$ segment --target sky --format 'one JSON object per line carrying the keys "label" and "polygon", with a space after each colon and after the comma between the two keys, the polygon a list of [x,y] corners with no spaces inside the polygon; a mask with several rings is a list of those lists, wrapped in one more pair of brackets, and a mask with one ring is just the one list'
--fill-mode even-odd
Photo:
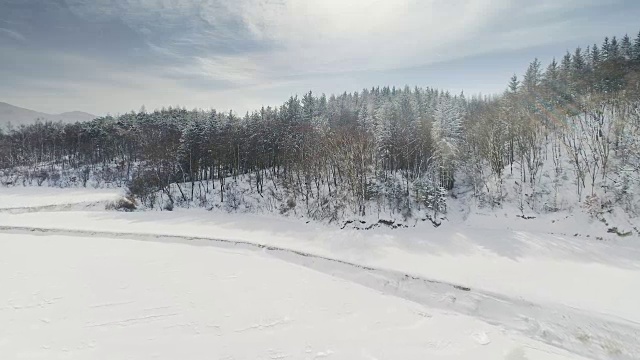
{"label": "sky", "polygon": [[554,57],[561,58],[567,50],[602,42],[604,36],[621,36],[627,33],[634,39],[640,28],[640,0],[221,0],[0,0],[0,101],[48,113],[78,110],[100,115],[124,113],[144,107],[149,110],[170,106],[243,112],[283,103],[289,96],[312,91],[317,94],[351,92],[374,86],[428,86],[468,94],[488,94],[502,92],[512,74],[522,74],[535,56],[545,64]]}

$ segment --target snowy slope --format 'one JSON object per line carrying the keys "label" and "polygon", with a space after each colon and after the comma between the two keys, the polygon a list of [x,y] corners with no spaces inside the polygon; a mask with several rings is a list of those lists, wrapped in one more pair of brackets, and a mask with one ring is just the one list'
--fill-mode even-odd
{"label": "snowy slope", "polygon": [[4,294],[0,309],[0,358],[63,359],[121,359],[125,358],[186,359],[383,359],[478,359],[539,360],[581,359],[579,357],[512,333],[470,317],[431,309],[342,280],[252,252],[117,239],[2,234],[0,238],[0,288]]}

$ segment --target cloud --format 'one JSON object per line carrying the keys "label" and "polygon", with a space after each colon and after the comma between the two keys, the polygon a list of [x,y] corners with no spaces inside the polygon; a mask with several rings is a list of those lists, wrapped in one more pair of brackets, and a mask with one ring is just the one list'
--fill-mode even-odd
{"label": "cloud", "polygon": [[[558,24],[569,24],[572,19],[564,13],[574,5],[569,2],[559,5],[557,1],[543,0],[538,2],[498,0],[430,0],[425,1],[405,0],[355,0],[351,1],[333,0],[314,2],[299,0],[287,0],[276,6],[259,6],[267,1],[245,1],[244,21],[257,37],[283,45],[283,50],[271,54],[270,60],[295,72],[338,72],[364,70],[383,70],[420,65],[515,47],[513,41],[503,42],[505,28],[512,29],[528,28],[529,34],[518,38],[518,48],[558,41],[572,35],[559,31],[550,36],[551,31],[560,30]],[[552,8],[552,12],[543,16],[531,17],[545,8]],[[596,2],[584,2],[583,7],[595,6]]]}
{"label": "cloud", "polygon": [[215,80],[227,81],[232,84],[249,85],[262,82],[262,73],[264,73],[257,64],[246,57],[242,56],[232,56],[218,57],[215,56],[211,57],[196,57],[197,65],[188,70],[193,74]]}
{"label": "cloud", "polygon": [[[578,5],[583,9],[601,5],[602,1],[570,1],[542,0],[538,2],[501,0],[326,0],[320,1],[298,0],[237,0],[232,2],[221,0],[93,0],[68,0],[71,10],[83,18],[118,19],[144,36],[150,48],[178,57],[197,68],[207,68],[210,75],[216,73],[213,68],[219,64],[221,80],[245,82],[247,78],[240,73],[255,74],[258,68],[264,77],[371,70],[384,70],[423,65],[487,52],[518,48],[560,41],[573,35],[562,31],[562,26],[572,26],[572,18],[566,14]],[[617,0],[604,0],[613,4]],[[522,37],[525,28],[528,35]]]}
{"label": "cloud", "polygon": [[0,36],[6,36],[12,39],[20,41],[26,41],[26,40],[25,36],[24,36],[18,32],[17,31],[6,28],[0,28]]}
{"label": "cloud", "polygon": [[[622,0],[541,0],[533,2],[526,0],[236,0],[62,0],[47,2],[46,9],[40,0],[6,0],[0,7],[0,36],[12,38],[12,48],[0,46],[0,76],[8,80],[0,86],[0,97],[7,99],[19,95],[39,101],[48,97],[57,112],[68,110],[74,100],[87,105],[82,110],[99,113],[139,107],[143,102],[148,108],[179,103],[189,107],[218,105],[246,110],[265,104],[276,104],[291,94],[308,90],[338,92],[397,81],[418,85],[432,85],[424,67],[443,62],[458,63],[455,87],[470,73],[478,71],[472,59],[483,56],[563,43],[555,54],[561,56],[567,41],[578,42],[589,38],[589,43],[636,22],[630,18],[621,18],[621,5],[638,7]],[[522,70],[522,63],[502,64],[509,73]],[[16,50],[15,40],[30,40]],[[438,76],[438,85],[446,86],[445,76]],[[51,94],[57,87],[59,95]]]}

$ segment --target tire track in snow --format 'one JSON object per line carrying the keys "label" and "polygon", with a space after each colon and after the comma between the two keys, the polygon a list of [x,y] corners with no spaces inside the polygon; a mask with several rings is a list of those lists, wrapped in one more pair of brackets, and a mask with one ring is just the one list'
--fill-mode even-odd
{"label": "tire track in snow", "polygon": [[363,285],[387,295],[396,296],[429,307],[452,311],[475,317],[492,324],[579,355],[595,359],[638,359],[640,355],[640,324],[611,316],[593,313],[557,304],[537,304],[521,299],[515,299],[503,295],[469,288],[464,286],[438,281],[390,270],[376,268],[295,250],[248,242],[203,237],[117,232],[55,229],[11,226],[0,226],[0,232],[12,234],[63,235],[67,236],[119,238],[144,241],[177,243],[261,252],[278,259]]}

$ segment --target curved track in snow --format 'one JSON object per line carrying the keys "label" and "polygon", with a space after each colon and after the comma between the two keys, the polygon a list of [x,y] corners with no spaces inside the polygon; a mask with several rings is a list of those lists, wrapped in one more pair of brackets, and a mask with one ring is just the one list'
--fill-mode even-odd
{"label": "curved track in snow", "polygon": [[0,226],[0,232],[9,234],[56,235],[91,237],[121,238],[144,241],[182,243],[200,246],[214,246],[222,248],[234,248],[262,252],[279,259],[360,284],[384,293],[402,298],[430,307],[453,311],[478,318],[487,322],[586,357],[597,359],[637,359],[640,352],[640,324],[611,316],[592,313],[556,304],[538,304],[497,294],[470,288],[457,284],[446,283],[391,270],[376,268],[284,248],[245,242],[203,237],[100,231],[89,231],[10,226]]}

